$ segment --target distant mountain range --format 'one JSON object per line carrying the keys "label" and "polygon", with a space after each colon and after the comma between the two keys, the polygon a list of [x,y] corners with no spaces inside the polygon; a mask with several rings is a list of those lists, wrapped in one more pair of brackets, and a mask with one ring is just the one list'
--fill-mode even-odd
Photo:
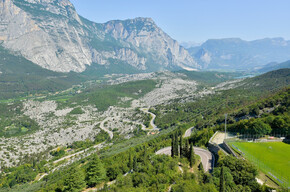
{"label": "distant mountain range", "polygon": [[36,64],[46,69],[59,72],[83,72],[91,65],[90,69],[100,70],[100,68],[107,69],[119,67],[124,74],[130,68],[138,71],[155,71],[167,69],[195,68],[200,68],[198,65],[185,49],[158,27],[151,18],[138,18],[134,19],[110,21],[102,24],[92,22],[78,15],[74,7],[69,0],[5,0],[0,2],[0,42],[4,48],[24,57]]}
{"label": "distant mountain range", "polygon": [[290,68],[290,60],[285,62],[279,63],[273,62],[266,65],[261,68],[255,70],[260,73],[265,73],[267,72],[276,70],[286,68]]}
{"label": "distant mountain range", "polygon": [[189,52],[194,59],[201,65],[203,69],[211,69],[234,70],[252,70],[256,68],[260,68],[264,65],[271,62],[278,62],[278,63],[290,60],[290,41],[287,41],[282,38],[269,38],[252,41],[245,41],[238,38],[229,38],[227,39],[214,39],[208,40],[200,46],[196,46],[188,49]]}
{"label": "distant mountain range", "polygon": [[[182,43],[185,47],[194,46],[186,49],[159,28],[151,18],[139,18],[124,20],[116,20],[105,23],[94,23],[78,15],[72,3],[68,0],[5,0],[0,2],[0,44],[1,54],[8,53],[10,61],[22,57],[21,61],[28,61],[50,71],[66,73],[73,72],[96,76],[114,73],[135,73],[168,70],[178,70],[182,69],[191,70],[259,70],[267,63],[274,62],[279,63],[290,59],[290,42],[282,38],[264,39],[252,41],[245,41],[237,38],[225,39],[211,39],[200,45],[189,43]],[[9,70],[9,75],[13,76],[15,64],[11,66],[6,62],[0,63],[0,75],[5,75]],[[16,64],[18,68],[25,67],[25,62]],[[37,69],[30,64],[29,69]],[[35,71],[29,71],[35,75]]]}

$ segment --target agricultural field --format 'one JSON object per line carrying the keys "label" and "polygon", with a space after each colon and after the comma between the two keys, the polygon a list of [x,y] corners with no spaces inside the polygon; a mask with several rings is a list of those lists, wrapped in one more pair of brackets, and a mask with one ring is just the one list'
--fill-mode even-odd
{"label": "agricultural field", "polygon": [[268,175],[275,179],[283,185],[289,187],[290,179],[290,145],[282,142],[265,142],[261,143],[239,142],[233,142],[229,144],[234,148],[234,150],[242,153],[245,157],[256,165],[262,171]]}

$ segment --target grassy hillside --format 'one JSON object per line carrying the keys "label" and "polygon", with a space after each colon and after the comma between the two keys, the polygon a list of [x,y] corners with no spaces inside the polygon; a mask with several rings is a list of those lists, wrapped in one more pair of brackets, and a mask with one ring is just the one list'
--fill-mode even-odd
{"label": "grassy hillside", "polygon": [[282,87],[289,86],[290,84],[290,68],[284,68],[286,69],[281,69],[273,71],[251,78],[245,80],[245,85],[244,85],[241,87],[245,90],[253,90],[257,91],[258,90],[263,92],[265,91],[269,91],[278,89]]}
{"label": "grassy hillside", "polygon": [[[218,119],[222,117],[224,113],[230,113],[235,110],[244,107],[248,105],[264,98],[268,97],[277,92],[284,87],[289,86],[290,76],[290,69],[282,69],[280,70],[271,72],[255,77],[247,79],[239,83],[240,86],[232,89],[219,91],[218,94],[210,95],[203,97],[199,99],[195,102],[183,103],[173,102],[172,104],[165,106],[163,105],[157,106],[154,112],[157,116],[156,121],[157,126],[161,128],[167,128],[174,125],[179,124],[191,122],[200,128],[206,121],[209,126]],[[199,114],[203,111],[206,111],[206,115],[202,116]]]}

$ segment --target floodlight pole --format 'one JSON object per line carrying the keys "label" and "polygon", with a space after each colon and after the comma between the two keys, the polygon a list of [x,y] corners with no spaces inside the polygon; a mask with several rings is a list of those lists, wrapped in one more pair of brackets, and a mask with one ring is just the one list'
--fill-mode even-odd
{"label": "floodlight pole", "polygon": [[226,127],[227,119],[227,114],[225,114],[225,140],[227,137]]}

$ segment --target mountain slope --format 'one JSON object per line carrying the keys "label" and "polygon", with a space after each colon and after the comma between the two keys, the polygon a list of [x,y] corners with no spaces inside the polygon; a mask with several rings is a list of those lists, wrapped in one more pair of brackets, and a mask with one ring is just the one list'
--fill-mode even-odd
{"label": "mountain slope", "polygon": [[86,79],[82,75],[71,72],[72,73],[63,73],[55,72],[42,68],[26,59],[21,56],[16,56],[12,54],[1,46],[0,47],[0,96],[1,100],[19,96],[25,96],[34,93],[53,92],[69,88],[74,84],[78,84]]}
{"label": "mountain slope", "polygon": [[290,60],[282,63],[274,63],[276,62],[270,63],[268,64],[257,70],[257,71],[261,73],[265,73],[270,71],[286,68],[290,68]]}
{"label": "mountain slope", "polygon": [[[0,40],[5,48],[19,53],[27,59],[47,69],[60,72],[67,72],[71,71],[80,72],[85,71],[88,65],[95,64],[105,66],[110,69],[112,64],[116,65],[120,63],[124,63],[129,65],[140,71],[151,71],[156,70],[180,68],[184,67],[197,68],[198,66],[188,52],[159,28],[150,18],[139,18],[122,21],[112,21],[102,24],[95,23],[87,20],[78,15],[73,5],[67,0],[6,0],[0,2]],[[122,71],[126,72],[126,68]]]}
{"label": "mountain slope", "polygon": [[189,48],[188,51],[204,69],[220,69],[243,70],[248,70],[263,66],[267,63],[274,62],[282,62],[290,59],[290,41],[287,41],[282,38],[268,38],[259,40],[251,41],[245,41],[238,38],[231,38],[227,39],[212,39],[207,41],[200,46],[196,47]]}

